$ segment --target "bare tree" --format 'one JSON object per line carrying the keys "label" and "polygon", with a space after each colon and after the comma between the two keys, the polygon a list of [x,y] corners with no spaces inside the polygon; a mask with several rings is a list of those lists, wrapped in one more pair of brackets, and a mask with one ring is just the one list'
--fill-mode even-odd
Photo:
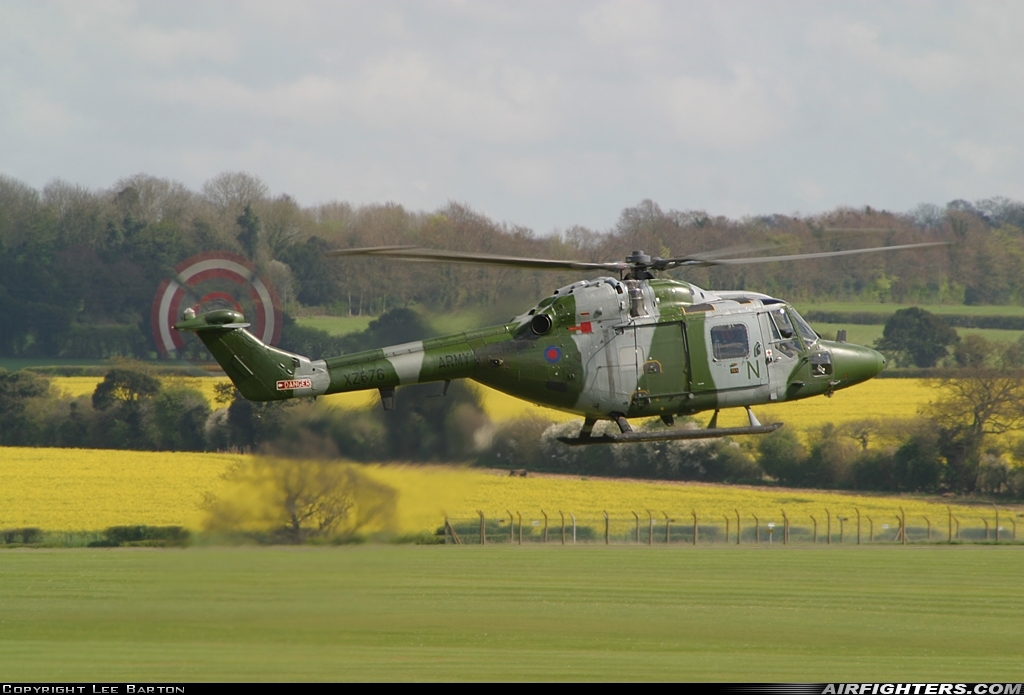
{"label": "bare tree", "polygon": [[393,489],[372,479],[354,465],[322,460],[297,460],[263,457],[254,457],[232,469],[226,476],[227,485],[220,496],[208,498],[204,506],[207,513],[206,525],[209,530],[230,531],[263,531],[287,542],[300,543],[311,537],[350,537],[370,527],[387,529],[393,524],[397,494]]}
{"label": "bare tree", "polygon": [[253,205],[265,199],[269,192],[267,185],[260,179],[244,172],[223,172],[204,183],[202,192],[209,202],[225,215],[233,219],[243,212],[245,207]]}

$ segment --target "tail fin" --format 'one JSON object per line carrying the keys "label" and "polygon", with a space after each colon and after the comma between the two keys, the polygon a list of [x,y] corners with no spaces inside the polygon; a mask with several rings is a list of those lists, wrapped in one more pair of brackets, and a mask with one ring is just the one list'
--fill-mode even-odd
{"label": "tail fin", "polygon": [[319,395],[325,392],[330,384],[330,378],[323,360],[316,361],[266,345],[246,330],[249,325],[240,313],[229,310],[218,310],[194,316],[189,309],[182,321],[174,326],[175,330],[194,332],[206,346],[240,392],[246,399],[258,401],[282,400],[294,397]]}

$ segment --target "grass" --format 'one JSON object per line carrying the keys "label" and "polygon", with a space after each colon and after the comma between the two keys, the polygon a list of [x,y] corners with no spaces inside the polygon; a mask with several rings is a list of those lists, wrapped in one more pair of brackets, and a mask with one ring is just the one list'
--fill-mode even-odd
{"label": "grass", "polygon": [[839,682],[1010,682],[1020,680],[1024,557],[1019,548],[945,547],[815,549],[751,548],[558,548],[366,546],[349,548],[23,551],[6,553],[0,566],[0,670],[10,682],[117,681],[623,680]]}
{"label": "grass", "polygon": [[296,318],[296,322],[299,326],[321,330],[325,331],[334,336],[340,336],[365,331],[371,321],[378,317],[362,315],[364,316],[306,316]]}
{"label": "grass", "polygon": [[[872,348],[876,340],[882,337],[884,325],[880,324],[840,324],[820,323],[814,322],[811,326],[822,335],[827,334],[834,337],[838,329],[847,329],[847,342]],[[989,340],[1010,343],[1018,341],[1024,335],[1022,331],[995,329],[967,328],[959,327],[955,329],[961,338],[971,335],[979,335]]]}
{"label": "grass", "polygon": [[801,302],[795,306],[801,313],[809,311],[894,313],[898,310],[916,306],[935,314],[951,314],[981,316],[1024,316],[1024,306],[1010,305],[992,305],[976,306],[943,304],[939,305],[931,304],[884,304],[868,302],[841,302],[828,301],[819,303]]}

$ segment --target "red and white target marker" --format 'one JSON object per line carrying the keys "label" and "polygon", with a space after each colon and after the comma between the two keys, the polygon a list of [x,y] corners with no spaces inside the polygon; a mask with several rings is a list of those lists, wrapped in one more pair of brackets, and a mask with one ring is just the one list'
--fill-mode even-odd
{"label": "red and white target marker", "polygon": [[[191,306],[198,311],[211,304],[229,306],[237,311],[242,311],[239,299],[248,294],[255,311],[255,317],[245,317],[253,323],[253,333],[265,343],[276,344],[280,337],[283,318],[277,293],[273,285],[257,276],[251,263],[243,257],[223,251],[213,251],[192,256],[175,267],[175,277],[162,280],[155,297],[150,316],[155,345],[163,357],[176,357],[185,344],[183,336],[171,327],[180,320],[183,301],[188,297],[196,298]],[[238,291],[233,295],[220,289],[204,291],[203,284],[215,280],[224,280],[238,287]]]}

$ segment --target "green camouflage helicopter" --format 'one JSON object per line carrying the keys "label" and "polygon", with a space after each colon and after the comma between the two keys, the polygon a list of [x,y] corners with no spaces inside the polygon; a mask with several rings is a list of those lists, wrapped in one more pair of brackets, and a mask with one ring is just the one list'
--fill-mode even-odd
{"label": "green camouflage helicopter", "polygon": [[[384,410],[393,409],[396,386],[443,381],[445,393],[451,380],[467,378],[528,401],[580,415],[585,419],[579,437],[561,439],[566,445],[702,438],[774,432],[781,424],[762,425],[750,410],[751,406],[826,395],[873,378],[885,368],[886,358],[876,350],[846,343],[844,330],[835,341],[823,340],[787,302],[757,292],[705,290],[687,282],[655,278],[652,273],[680,267],[787,261],[931,246],[936,244],[908,245],[769,257],[725,258],[729,251],[663,259],[635,251],[622,262],[592,263],[442,251],[405,246],[376,247],[328,252],[330,256],[368,256],[405,260],[503,265],[521,268],[613,272],[619,277],[602,276],[561,287],[528,311],[502,325],[316,361],[265,344],[250,333],[241,313],[224,309],[197,315],[189,308],[174,329],[196,333],[246,399],[268,401],[372,389],[379,390]],[[670,427],[676,416],[711,410],[715,411],[707,428],[633,431],[628,419],[658,416]],[[718,411],[734,407],[746,408],[749,427],[717,428]],[[616,422],[619,432],[596,437],[591,433],[598,419]]]}

